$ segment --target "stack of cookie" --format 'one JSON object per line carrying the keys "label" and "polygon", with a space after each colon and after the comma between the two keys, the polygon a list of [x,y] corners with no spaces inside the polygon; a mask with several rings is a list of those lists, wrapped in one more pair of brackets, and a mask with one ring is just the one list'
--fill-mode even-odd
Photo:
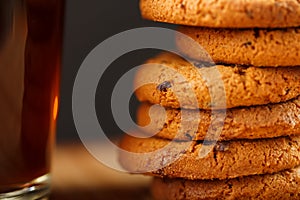
{"label": "stack of cookie", "polygon": [[300,3],[295,0],[238,1],[224,0],[215,1],[207,0],[141,0],[141,10],[144,17],[152,20],[187,25],[179,27],[179,31],[193,38],[204,49],[198,48],[180,36],[176,38],[178,48],[187,59],[166,52],[148,61],[148,65],[141,68],[135,77],[137,83],[149,80],[149,84],[141,86],[136,92],[138,99],[144,103],[140,108],[137,116],[139,125],[145,126],[144,133],[156,135],[149,138],[141,138],[126,136],[121,143],[122,148],[133,154],[121,152],[120,163],[130,172],[147,174],[155,177],[152,186],[152,193],[155,199],[258,199],[300,199],[300,109],[300,28],[292,28],[300,25]]}

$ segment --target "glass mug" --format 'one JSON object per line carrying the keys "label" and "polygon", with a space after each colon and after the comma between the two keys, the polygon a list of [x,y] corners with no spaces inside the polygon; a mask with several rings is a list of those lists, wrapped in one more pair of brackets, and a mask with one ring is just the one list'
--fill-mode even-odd
{"label": "glass mug", "polygon": [[0,0],[0,7],[0,115],[0,199],[40,199],[47,198],[50,188],[50,167],[51,153],[54,143],[59,97],[59,79],[61,60],[62,38],[64,4],[64,0]]}

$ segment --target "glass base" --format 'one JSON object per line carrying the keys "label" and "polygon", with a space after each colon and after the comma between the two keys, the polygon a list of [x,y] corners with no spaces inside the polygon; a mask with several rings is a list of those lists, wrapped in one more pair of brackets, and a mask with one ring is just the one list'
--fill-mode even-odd
{"label": "glass base", "polygon": [[0,193],[0,200],[47,200],[50,193],[50,176],[51,175],[47,174],[45,175],[40,177],[28,183],[24,184],[22,188],[15,191],[13,191],[6,193]]}

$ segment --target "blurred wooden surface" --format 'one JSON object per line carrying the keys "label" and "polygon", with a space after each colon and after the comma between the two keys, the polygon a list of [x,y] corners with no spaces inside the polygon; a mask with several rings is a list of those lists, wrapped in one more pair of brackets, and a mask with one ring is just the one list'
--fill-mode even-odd
{"label": "blurred wooden surface", "polygon": [[[116,171],[103,165],[90,155],[84,147],[80,144],[61,144],[57,146],[54,156],[52,175],[53,190],[50,199],[59,200],[61,199],[66,200],[86,199],[101,200],[112,200],[116,199],[129,200],[133,199],[146,200],[151,199],[149,193],[148,188],[151,178],[138,175],[132,175]],[[110,152],[109,149],[107,149],[108,156]]]}

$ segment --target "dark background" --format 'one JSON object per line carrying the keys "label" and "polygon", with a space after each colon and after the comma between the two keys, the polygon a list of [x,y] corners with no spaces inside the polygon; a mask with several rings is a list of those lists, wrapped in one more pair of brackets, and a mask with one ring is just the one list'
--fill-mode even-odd
{"label": "dark background", "polygon": [[[61,95],[60,110],[57,131],[57,138],[58,142],[74,141],[78,141],[78,138],[72,116],[72,89],[77,71],[83,61],[90,51],[101,42],[109,37],[126,30],[139,27],[157,26],[162,27],[175,28],[170,25],[143,20],[140,15],[139,11],[138,0],[111,0],[107,1],[101,0],[68,0],[66,4],[64,43],[63,64],[61,82]],[[142,63],[145,59],[152,56],[157,51],[146,50],[131,53],[123,56],[112,64],[104,75],[100,82],[101,90],[98,90],[96,96],[96,108],[99,120],[105,132],[112,136],[118,135],[120,131],[112,119],[110,108],[110,94],[115,81],[128,70],[137,65]]]}

